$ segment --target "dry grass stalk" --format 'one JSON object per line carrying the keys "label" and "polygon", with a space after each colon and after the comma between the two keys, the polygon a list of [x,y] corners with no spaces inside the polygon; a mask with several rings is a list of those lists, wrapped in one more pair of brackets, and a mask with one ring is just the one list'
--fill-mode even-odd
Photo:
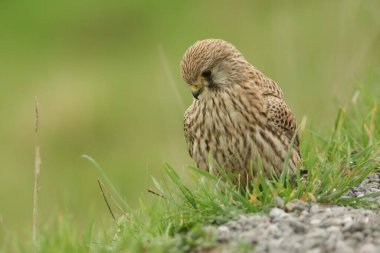
{"label": "dry grass stalk", "polygon": [[34,186],[33,207],[33,213],[32,234],[32,239],[35,246],[36,248],[37,244],[37,236],[38,230],[37,226],[38,220],[38,202],[39,184],[40,168],[41,164],[40,149],[38,141],[39,119],[39,112],[38,99],[39,98],[35,97],[35,148],[34,179]]}
{"label": "dry grass stalk", "polygon": [[103,197],[105,201],[109,211],[114,221],[116,221],[116,220],[115,216],[107,199],[106,194],[104,190],[102,185],[104,184],[98,179],[98,184],[102,193]]}

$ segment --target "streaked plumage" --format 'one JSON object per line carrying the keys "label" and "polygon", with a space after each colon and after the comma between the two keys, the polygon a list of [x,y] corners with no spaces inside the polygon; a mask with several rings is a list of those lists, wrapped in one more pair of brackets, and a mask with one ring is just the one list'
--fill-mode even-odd
{"label": "streaked plumage", "polygon": [[285,158],[290,147],[291,141],[294,136],[294,144],[290,154],[289,168],[292,173],[300,160],[298,133],[296,133],[296,121],[291,111],[283,99],[283,95],[281,90],[274,81],[264,75],[247,61],[234,46],[222,40],[209,39],[196,42],[186,51],[181,62],[181,70],[184,81],[190,85],[195,99],[185,113],[184,122],[184,131],[188,147],[189,154],[200,168],[209,169],[209,157],[219,166],[228,172],[239,174],[243,181],[249,176],[249,169],[251,165],[255,174],[257,170],[257,157],[261,156],[264,172],[274,171],[277,175],[283,170]]}

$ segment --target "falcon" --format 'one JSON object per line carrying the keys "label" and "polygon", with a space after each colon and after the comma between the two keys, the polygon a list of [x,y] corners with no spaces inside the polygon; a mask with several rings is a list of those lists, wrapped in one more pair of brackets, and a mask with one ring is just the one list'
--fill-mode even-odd
{"label": "falcon", "polygon": [[260,168],[264,175],[272,174],[278,176],[285,168],[293,175],[300,161],[299,140],[296,124],[296,120],[290,109],[283,99],[283,93],[279,86],[247,61],[244,57],[232,44],[220,39],[205,39],[197,42],[188,49],[183,56],[180,65],[183,79],[189,85],[194,99],[184,116],[184,132],[189,153],[199,168],[210,170],[214,164],[225,172],[234,174],[238,177],[240,182],[251,180]]}

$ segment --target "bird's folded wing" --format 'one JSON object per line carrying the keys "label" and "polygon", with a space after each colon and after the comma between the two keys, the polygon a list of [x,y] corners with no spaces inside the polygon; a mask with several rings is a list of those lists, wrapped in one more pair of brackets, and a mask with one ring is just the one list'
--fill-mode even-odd
{"label": "bird's folded wing", "polygon": [[269,124],[277,129],[281,133],[285,134],[290,140],[294,137],[294,146],[298,148],[299,144],[299,139],[298,135],[297,130],[296,120],[293,114],[285,102],[280,98],[272,96],[266,96],[267,119]]}

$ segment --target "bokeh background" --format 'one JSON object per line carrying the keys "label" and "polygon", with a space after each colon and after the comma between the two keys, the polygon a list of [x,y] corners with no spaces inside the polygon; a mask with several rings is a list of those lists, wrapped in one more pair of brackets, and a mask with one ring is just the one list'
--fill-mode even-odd
{"label": "bokeh background", "polygon": [[70,215],[80,229],[95,221],[98,227],[106,227],[111,220],[97,185],[99,174],[89,162],[80,157],[83,153],[90,155],[103,167],[114,185],[132,207],[137,207],[139,198],[147,195],[146,189],[152,187],[151,176],[160,177],[163,162],[168,162],[179,171],[184,171],[191,161],[188,156],[182,130],[183,112],[193,99],[180,77],[179,62],[186,48],[197,40],[207,38],[222,38],[236,45],[251,63],[280,84],[284,91],[286,100],[299,120],[306,115],[313,125],[321,129],[328,129],[339,106],[349,101],[356,86],[373,85],[373,75],[380,71],[380,2],[375,0],[361,1],[346,0],[328,1],[227,1],[222,0],[200,1],[96,1],[92,0],[74,1],[21,1],[1,0],[0,8],[0,237],[7,233],[29,233],[31,227],[34,159],[34,97],[38,96],[40,107],[40,141],[42,161],[39,214],[41,227],[62,215]]}

